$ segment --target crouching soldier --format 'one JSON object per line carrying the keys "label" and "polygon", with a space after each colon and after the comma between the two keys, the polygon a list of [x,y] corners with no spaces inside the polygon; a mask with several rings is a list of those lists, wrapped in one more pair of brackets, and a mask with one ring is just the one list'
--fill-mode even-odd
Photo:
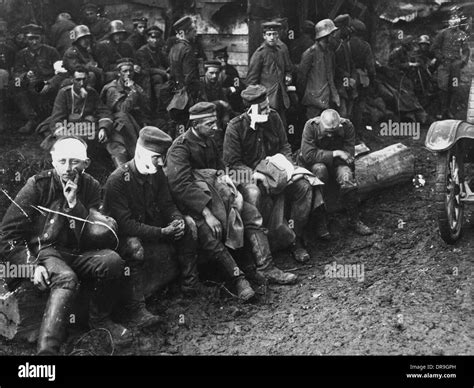
{"label": "crouching soldier", "polygon": [[[51,151],[53,169],[39,173],[28,180],[6,212],[0,228],[0,258],[15,265],[34,265],[34,284],[41,290],[50,291],[39,334],[37,350],[39,354],[57,354],[64,337],[69,311],[80,282],[85,282],[91,286],[91,295],[89,309],[89,323],[92,328],[104,328],[110,332],[116,345],[131,342],[131,334],[126,328],[113,322],[110,317],[116,298],[116,283],[123,279],[124,263],[118,254],[109,249],[95,250],[86,250],[85,246],[91,247],[94,243],[93,239],[84,239],[82,235],[83,220],[93,215],[100,205],[100,184],[84,171],[90,162],[87,156],[87,146],[82,140],[74,138],[62,138],[55,143]],[[18,286],[18,279],[11,279],[8,285],[11,291]]]}
{"label": "crouching soldier", "polygon": [[134,158],[115,170],[108,179],[105,186],[104,203],[104,210],[117,220],[121,240],[120,253],[131,269],[127,290],[128,292],[126,308],[132,318],[131,324],[141,327],[153,325],[161,319],[151,314],[145,307],[144,288],[144,260],[159,259],[149,254],[153,246],[160,243],[172,244],[175,248],[182,275],[182,290],[184,294],[195,294],[198,289],[196,242],[183,216],[178,210],[171,197],[167,179],[162,168],[166,152],[173,139],[164,132],[155,127],[148,126],[142,129],[136,146]]}
{"label": "crouching soldier", "polygon": [[[260,208],[262,197],[268,194],[269,185],[267,176],[256,170],[258,164],[271,155],[281,154],[292,164],[291,150],[283,124],[277,112],[270,108],[266,88],[261,85],[250,85],[241,94],[245,104],[249,107],[248,111],[230,121],[225,134],[223,154],[224,161],[228,167],[243,174],[251,175],[251,182],[241,184],[240,188],[246,201]],[[294,224],[294,231],[296,235],[296,240],[291,252],[295,260],[302,263],[310,259],[305,247],[303,236],[304,230],[309,221],[312,210],[320,208],[323,203],[321,190],[312,187],[308,180],[300,179],[292,183],[288,183],[283,192],[287,200],[291,205],[291,218]]]}
{"label": "crouching soldier", "polygon": [[[304,126],[301,149],[298,159],[299,164],[312,171],[314,175],[326,183],[330,177],[336,179],[341,191],[342,201],[348,213],[350,226],[359,235],[369,235],[373,232],[359,219],[357,185],[354,175],[355,131],[351,121],[341,117],[334,109],[327,109],[321,113],[321,116],[310,119]],[[326,215],[323,210],[319,216],[325,220],[321,224],[326,230],[319,235],[326,239],[330,238],[325,221]]]}
{"label": "crouching soldier", "polygon": [[[209,256],[219,264],[229,279],[233,280],[239,298],[245,301],[253,297],[254,292],[245,278],[242,271],[234,260],[227,247],[237,247],[237,240],[232,241],[229,223],[225,224],[222,220],[217,218],[216,203],[220,202],[212,194],[213,188],[209,192],[204,190],[198,180],[209,182],[201,176],[197,178],[198,170],[210,169],[219,173],[219,181],[233,184],[228,176],[222,174],[224,170],[224,165],[218,154],[217,147],[212,137],[217,128],[217,120],[215,104],[205,102],[194,105],[190,110],[190,126],[187,131],[176,139],[168,152],[167,159],[167,173],[169,178],[171,190],[179,206],[195,219],[198,231],[200,246]],[[249,203],[243,202],[241,211],[237,205],[233,210],[237,209],[243,222],[244,236],[251,249],[256,267],[250,263],[244,269],[246,276],[257,283],[262,280],[262,275],[271,282],[281,284],[288,284],[296,282],[296,275],[285,273],[274,266],[267,238],[263,230],[261,216],[256,207]],[[217,182],[215,187],[211,182],[216,191],[220,190]],[[236,190],[235,194],[240,195]]]}
{"label": "crouching soldier", "polygon": [[101,99],[105,103],[112,113],[113,125],[113,130],[109,139],[106,147],[116,167],[120,166],[129,160],[134,154],[135,148],[143,118],[143,111],[147,109],[148,105],[148,100],[142,87],[133,81],[134,69],[134,64],[132,59],[128,58],[122,58],[117,62],[118,78],[105,85],[101,93]]}

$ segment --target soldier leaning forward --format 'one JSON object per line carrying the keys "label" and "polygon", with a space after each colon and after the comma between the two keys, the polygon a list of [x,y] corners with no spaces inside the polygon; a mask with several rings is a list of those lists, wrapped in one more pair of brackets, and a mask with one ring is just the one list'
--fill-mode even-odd
{"label": "soldier leaning forward", "polygon": [[[114,221],[100,216],[97,210],[100,206],[100,184],[83,170],[91,163],[87,156],[87,145],[80,140],[73,138],[64,138],[57,141],[51,150],[52,162],[54,169],[42,172],[28,179],[5,214],[0,229],[0,257],[2,261],[17,265],[32,265],[34,269],[34,284],[41,290],[50,291],[39,334],[37,350],[39,354],[57,354],[63,340],[71,306],[79,286],[79,281],[90,289],[89,322],[91,328],[105,329],[110,332],[116,344],[131,343],[131,334],[126,328],[113,322],[110,318],[117,292],[117,287],[123,279],[124,269],[124,262],[117,253],[110,249],[103,249],[102,244],[109,243],[102,238],[112,237],[110,248],[114,249],[117,243],[115,232],[103,236],[90,234],[89,223],[83,223],[86,218],[92,223],[99,219],[113,231]],[[23,279],[9,279],[7,283],[10,290],[15,290]]]}
{"label": "soldier leaning forward", "polygon": [[133,61],[129,58],[121,58],[117,64],[117,68],[119,75],[117,79],[104,86],[101,95],[101,99],[105,103],[112,113],[113,125],[113,129],[107,143],[107,149],[110,154],[115,165],[118,166],[125,163],[134,155],[136,143],[138,139],[140,129],[140,125],[144,122],[143,112],[148,110],[148,100],[146,94],[142,88],[133,81],[134,65]]}
{"label": "soldier leaning forward", "polygon": [[119,251],[131,270],[127,289],[129,296],[126,308],[129,315],[134,318],[133,323],[141,327],[152,325],[160,321],[159,317],[153,315],[146,309],[144,294],[145,287],[144,280],[145,261],[151,261],[150,268],[159,264],[160,255],[156,254],[164,244],[172,245],[177,256],[182,275],[182,291],[187,295],[195,294],[198,289],[196,242],[191,230],[185,221],[185,217],[177,210],[170,193],[167,179],[162,169],[164,156],[172,141],[171,137],[156,127],[144,127],[140,132],[134,158],[114,171],[109,177],[105,186],[104,201],[104,210],[116,219],[119,227],[120,245]]}
{"label": "soldier leaning forward", "polygon": [[[350,121],[341,117],[335,110],[327,109],[319,116],[308,121],[304,128],[301,149],[298,158],[298,163],[314,173],[313,174],[326,183],[330,177],[335,179],[341,191],[342,201],[348,213],[350,226],[357,233],[361,235],[371,235],[371,230],[359,220],[357,185],[354,175],[355,133],[354,127]],[[327,239],[331,238],[327,230],[319,233]],[[325,227],[326,221],[319,224]],[[324,213],[320,217],[326,217]]]}
{"label": "soldier leaning forward", "polygon": [[[293,164],[291,150],[282,121],[276,111],[270,109],[266,89],[261,85],[251,85],[242,92],[242,98],[249,107],[248,111],[230,121],[225,134],[224,143],[224,161],[227,167],[251,176],[251,180],[241,184],[238,188],[242,191],[245,200],[258,207],[263,199],[267,199],[269,185],[267,176],[256,170],[257,166],[268,157],[280,154],[291,164]],[[309,255],[304,246],[303,234],[310,217],[312,211],[322,208],[323,203],[322,194],[319,188],[313,188],[309,181],[303,178],[292,182],[285,182],[283,194],[291,206],[291,218],[294,223],[294,231],[296,235],[296,243],[292,248],[292,254],[297,262],[304,262],[309,259]]]}

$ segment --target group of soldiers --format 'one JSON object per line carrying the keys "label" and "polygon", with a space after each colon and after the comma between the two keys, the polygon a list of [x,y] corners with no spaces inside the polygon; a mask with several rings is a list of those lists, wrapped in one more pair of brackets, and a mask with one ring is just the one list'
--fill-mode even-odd
{"label": "group of soldiers", "polygon": [[[197,60],[196,27],[191,17],[185,16],[174,23],[175,36],[165,45],[162,30],[137,17],[134,32],[129,38],[121,20],[110,21],[97,16],[97,7],[88,3],[84,8],[86,24],[70,29],[71,46],[63,45],[63,68],[55,74],[54,64],[60,57],[57,49],[41,43],[41,28],[32,24],[24,28],[28,46],[17,53],[14,67],[15,91],[21,98],[20,107],[28,121],[21,131],[27,133],[37,127],[44,136],[43,146],[50,151],[53,168],[31,177],[9,206],[0,228],[0,258],[15,264],[35,264],[34,283],[42,290],[49,289],[49,297],[38,338],[38,354],[57,354],[64,337],[67,318],[79,286],[90,287],[89,323],[91,327],[108,329],[117,345],[131,342],[130,327],[147,328],[162,322],[162,318],[148,311],[145,304],[145,263],[160,260],[160,245],[172,246],[180,269],[181,293],[191,298],[200,293],[198,251],[222,274],[239,299],[246,302],[255,296],[255,287],[271,283],[286,285],[297,283],[297,275],[280,270],[274,263],[272,248],[289,236],[287,247],[298,264],[310,260],[305,237],[330,241],[323,183],[335,181],[348,214],[348,224],[359,236],[373,233],[360,219],[354,167],[356,129],[348,118],[356,115],[356,107],[376,73],[370,46],[361,36],[365,29],[363,23],[346,15],[314,23],[307,21],[300,39],[290,48],[280,39],[284,26],[280,20],[263,24],[263,43],[251,57],[247,78],[242,82],[236,69],[227,63],[228,56],[225,47],[215,50],[215,60],[205,62],[205,75],[201,79]],[[295,157],[288,141],[286,112],[295,89],[299,91],[306,118],[300,148]],[[90,164],[94,149],[105,145],[116,166],[103,188],[85,171]],[[55,94],[52,113],[40,123],[34,102]],[[118,300],[122,314],[119,321],[111,316]],[[9,279],[8,285],[12,290],[19,286],[19,279]],[[57,22],[72,27],[63,13]],[[85,121],[94,130],[89,138]],[[286,220],[271,222],[280,213]],[[58,26],[56,42],[62,41]],[[300,57],[299,66],[291,60]]]}

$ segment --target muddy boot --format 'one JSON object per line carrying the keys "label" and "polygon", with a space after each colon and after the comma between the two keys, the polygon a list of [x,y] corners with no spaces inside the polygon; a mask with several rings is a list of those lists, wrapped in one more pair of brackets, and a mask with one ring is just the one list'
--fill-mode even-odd
{"label": "muddy boot", "polygon": [[51,289],[45,310],[39,334],[37,346],[37,355],[56,355],[59,353],[60,345],[64,340],[68,316],[73,299],[75,295],[74,291],[67,289]]}
{"label": "muddy boot", "polygon": [[371,229],[361,221],[359,217],[359,213],[357,208],[350,208],[352,209],[348,209],[349,225],[350,228],[356,233],[362,236],[367,236],[372,234],[373,233]]}
{"label": "muddy boot", "polygon": [[138,329],[150,328],[164,322],[163,318],[157,315],[150,313],[146,308],[144,293],[144,275],[142,267],[129,266],[131,271],[130,276],[126,279],[125,292],[125,304],[124,308],[125,312],[125,323],[130,327],[134,327]]}
{"label": "muddy boot", "polygon": [[271,283],[284,285],[293,284],[297,281],[297,276],[295,275],[281,270],[275,266],[266,234],[262,231],[251,231],[249,237],[250,245],[254,256],[258,271],[261,274]]}
{"label": "muddy boot", "polygon": [[197,268],[197,255],[193,254],[187,255],[178,255],[178,260],[181,273],[181,290],[185,296],[196,296],[199,292],[199,276]]}
{"label": "muddy boot", "polygon": [[309,261],[310,257],[310,256],[306,249],[302,240],[302,239],[297,237],[295,244],[291,247],[291,252],[295,260],[296,261],[300,263],[305,263]]}
{"label": "muddy boot", "polygon": [[328,225],[327,214],[326,210],[324,206],[320,206],[314,211],[313,217],[315,224],[315,233],[317,238],[326,241],[331,241],[331,235],[328,229]]}
{"label": "muddy boot", "polygon": [[235,287],[239,299],[245,302],[249,300],[254,297],[255,293],[248,282],[245,278],[243,273],[237,265],[231,254],[225,249],[216,256],[217,261],[220,265],[226,275],[227,278],[231,280]]}
{"label": "muddy boot", "polygon": [[105,329],[111,334],[113,341],[116,346],[126,346],[131,344],[133,340],[132,334],[128,329],[121,325],[116,323],[111,320],[111,315],[114,305],[113,301],[116,299],[115,284],[113,281],[99,282],[99,280],[94,288],[90,299],[89,314],[89,326],[93,329]]}

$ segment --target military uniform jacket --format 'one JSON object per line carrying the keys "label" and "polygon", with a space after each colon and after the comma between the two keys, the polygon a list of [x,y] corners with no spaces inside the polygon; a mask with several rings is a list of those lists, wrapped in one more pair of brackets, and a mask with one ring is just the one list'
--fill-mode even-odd
{"label": "military uniform jacket", "polygon": [[157,69],[166,70],[168,67],[168,59],[160,46],[156,50],[152,50],[148,44],[147,44],[140,47],[136,53],[137,63],[141,66],[143,70],[148,71],[152,69]]}
{"label": "military uniform jacket", "polygon": [[201,92],[201,98],[205,101],[212,102],[220,100],[228,102],[227,94],[219,79],[215,84],[208,82],[205,77],[202,77],[201,82],[202,87]]}
{"label": "military uniform jacket", "polygon": [[116,63],[119,59],[124,58],[135,58],[135,53],[131,45],[127,42],[122,42],[118,45],[111,41],[107,39],[100,42],[96,45],[95,52],[95,57],[96,57],[100,67],[102,68],[104,72],[111,72],[116,70]]}
{"label": "military uniform jacket", "polygon": [[458,28],[447,28],[438,33],[433,42],[432,49],[434,52],[437,59],[441,61],[445,61],[462,60],[465,64],[469,59],[470,50],[467,43],[466,44],[467,37],[466,33]]}
{"label": "military uniform jacket", "polygon": [[198,63],[196,55],[192,46],[187,40],[178,40],[172,47],[169,54],[170,74],[172,80],[177,83],[177,87],[180,88],[186,87],[187,90],[193,98],[197,98],[200,90],[200,81]]}
{"label": "military uniform jacket", "polygon": [[226,166],[234,169],[247,170],[254,170],[258,163],[268,156],[272,156],[278,153],[282,154],[290,161],[292,161],[291,148],[288,142],[286,132],[280,117],[276,111],[271,110],[269,116],[268,122],[256,124],[256,130],[253,130],[250,126],[251,121],[248,113],[244,113],[236,117],[229,122],[225,133],[223,158]]}
{"label": "military uniform jacket", "polygon": [[196,184],[193,175],[193,170],[198,169],[212,169],[224,171],[224,165],[222,161],[219,157],[217,146],[212,138],[204,139],[200,138],[194,134],[192,130],[188,129],[185,133],[181,135],[174,141],[167,154],[167,165],[166,170],[169,181],[172,194],[181,210],[186,213],[196,218],[202,218],[201,214],[203,210],[211,200],[211,196],[203,191],[201,187]]}
{"label": "military uniform jacket", "polygon": [[24,48],[16,54],[14,73],[15,77],[23,79],[28,71],[33,71],[38,80],[47,80],[55,75],[54,68],[54,63],[61,59],[57,50],[50,46],[42,44],[36,52],[34,52],[28,48]]}
{"label": "military uniform jacket", "polygon": [[54,24],[51,28],[50,35],[50,41],[52,46],[56,48],[61,55],[72,45],[72,41],[70,37],[70,32],[76,25],[75,23],[69,20],[62,20],[64,21],[59,21]]}
{"label": "military uniform jacket", "polygon": [[260,84],[266,87],[271,107],[275,109],[282,108],[280,101],[283,102],[284,108],[290,107],[290,101],[286,90],[285,75],[291,75],[292,67],[287,50],[280,44],[273,46],[263,43],[254,53],[250,60],[246,81],[246,85],[253,85]]}
{"label": "military uniform jacket", "polygon": [[101,100],[105,103],[112,113],[121,112],[131,113],[134,110],[147,105],[147,97],[143,89],[136,82],[134,85],[134,89],[126,88],[120,80],[114,80],[104,86],[101,92]]}
{"label": "military uniform jacket", "polygon": [[[68,120],[70,113],[82,115],[82,119],[91,116],[98,121],[98,128],[96,128],[97,133],[100,128],[109,129],[111,122],[112,124],[111,113],[107,106],[102,102],[97,91],[91,87],[86,87],[88,94],[86,98],[84,99],[74,93],[72,84],[60,89],[56,97],[52,113],[50,117],[50,128],[53,134],[57,123],[62,123],[64,120]],[[74,105],[73,102],[73,92],[74,94]]]}
{"label": "military uniform jacket", "polygon": [[361,69],[367,72],[367,73],[371,78],[375,76],[375,60],[370,44],[366,41],[357,36],[352,36],[349,41],[349,47],[351,54],[352,60],[356,69]]}
{"label": "military uniform jacket", "polygon": [[142,46],[147,44],[147,39],[146,35],[142,35],[137,32],[133,32],[128,38],[126,41],[127,42],[131,45],[134,50],[136,51],[142,47]]}
{"label": "military uniform jacket", "polygon": [[337,150],[341,150],[346,152],[353,157],[355,153],[355,131],[352,123],[347,119],[341,117],[341,124],[332,137],[329,137],[323,134],[320,122],[320,116],[307,121],[303,130],[302,141],[299,157],[299,159],[305,167],[310,169],[313,164],[322,163],[330,167],[343,161],[337,158],[337,163],[333,158],[333,151]]}
{"label": "military uniform jacket", "polygon": [[9,261],[16,264],[24,264],[35,259],[30,256],[36,256],[41,249],[53,246],[62,247],[73,250],[77,247],[83,222],[71,220],[64,216],[35,209],[35,207],[40,206],[84,219],[88,216],[90,209],[99,209],[100,203],[100,185],[93,177],[86,173],[81,174],[78,182],[77,203],[75,207],[70,209],[63,194],[63,187],[55,170],[48,170],[31,177],[27,181],[25,185],[16,196],[15,201],[19,206],[11,204],[4,216],[0,229],[0,259]]}
{"label": "military uniform jacket", "polygon": [[325,49],[317,42],[303,53],[302,59],[298,69],[298,90],[303,93],[302,104],[306,106],[312,106],[324,109],[329,108],[331,102],[339,103],[339,96],[334,82],[335,62],[334,54],[330,49]]}
{"label": "military uniform jacket", "polygon": [[81,47],[74,45],[65,51],[63,58],[63,67],[67,70],[72,74],[75,67],[79,65],[85,66],[87,70],[95,72],[101,71],[101,69],[97,67],[90,65],[91,62],[96,62],[96,61],[92,53],[85,50]]}
{"label": "military uniform jacket", "polygon": [[158,168],[158,173],[151,175],[142,175],[137,170],[133,159],[118,168],[109,176],[104,188],[104,211],[117,221],[120,236],[131,237],[137,237],[145,241],[155,241],[162,237],[161,229],[174,219],[184,218],[178,210],[171,196],[167,178],[162,169]]}
{"label": "military uniform jacket", "polygon": [[96,41],[99,41],[103,39],[108,35],[110,20],[107,18],[99,17],[95,23],[90,25],[88,25],[90,31]]}

